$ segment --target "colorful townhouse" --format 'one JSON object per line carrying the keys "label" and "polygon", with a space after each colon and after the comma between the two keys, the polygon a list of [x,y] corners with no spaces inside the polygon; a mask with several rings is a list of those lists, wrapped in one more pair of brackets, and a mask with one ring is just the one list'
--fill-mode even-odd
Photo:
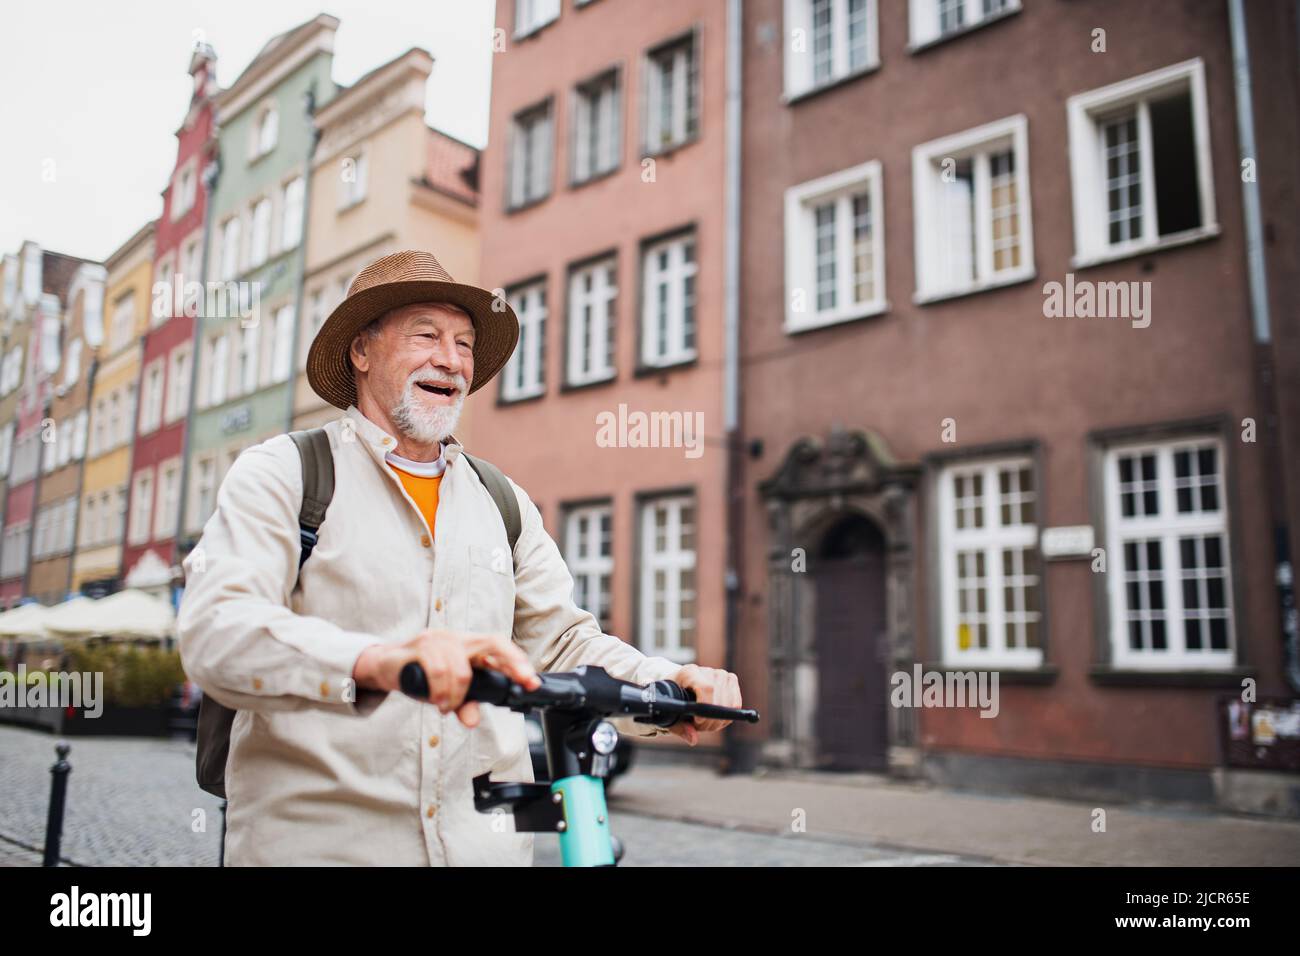
{"label": "colorful townhouse", "polygon": [[[424,124],[426,88],[434,60],[426,50],[413,49],[371,71],[318,110],[315,121],[319,139],[312,162],[303,325],[298,334],[293,429],[313,428],[340,415],[311,390],[305,375],[306,354],[321,323],[345,295],[352,278],[372,259],[404,248],[429,249],[457,281],[476,283],[479,269],[478,220],[478,150]],[[465,442],[470,418],[468,406],[456,435]]]}
{"label": "colorful townhouse", "polygon": [[131,408],[131,394],[139,394],[141,340],[150,308],[155,223],[150,221],[107,258],[103,340],[90,386],[89,409],[89,432],[80,492],[80,515],[77,525],[77,546],[73,557],[71,591],[100,597],[121,587],[121,567],[125,508],[135,429],[123,410]]}
{"label": "colorful townhouse", "polygon": [[[200,45],[191,55],[188,68],[193,91],[186,114],[176,131],[177,149],[173,172],[162,193],[162,212],[155,225],[152,247],[152,280],[143,299],[131,298],[142,350],[136,368],[141,401],[129,458],[130,477],[126,488],[131,507],[114,513],[121,550],[122,584],[170,599],[179,577],[175,548],[184,479],[184,445],[193,392],[193,343],[199,305],[207,298],[193,293],[206,280],[203,247],[209,241],[206,215],[209,199],[209,180],[215,172],[214,100],[219,89],[216,79],[216,55],[210,46]],[[123,322],[128,307],[123,301]]]}
{"label": "colorful townhouse", "polygon": [[207,209],[212,234],[207,255],[207,280],[221,283],[229,293],[199,321],[196,336],[195,402],[188,428],[182,492],[183,554],[215,506],[216,489],[240,450],[288,429],[291,419],[297,319],[302,293],[305,227],[310,160],[316,137],[313,116],[336,94],[331,72],[333,40],[339,20],[323,14],[269,41],[230,88],[220,93],[217,100],[219,171]]}
{"label": "colorful townhouse", "polygon": [[25,242],[18,255],[16,294],[8,356],[13,364],[8,379],[17,383],[13,447],[5,498],[3,542],[0,546],[0,604],[10,608],[29,595],[28,574],[32,560],[33,528],[44,455],[43,448],[58,441],[59,430],[47,423],[54,378],[61,360],[63,320],[69,291],[82,266],[94,265],[76,257],[43,250],[36,242]]}
{"label": "colorful townhouse", "polygon": [[[45,604],[59,603],[72,595],[72,556],[76,540],[80,497],[89,430],[89,399],[98,368],[98,358],[103,342],[103,313],[106,271],[100,263],[79,263],[67,292],[60,322],[52,314],[44,316],[39,359],[49,376],[44,413],[40,426],[41,461],[35,498],[30,557],[25,594]],[[113,422],[125,446],[131,432],[133,387],[117,410],[121,416]]]}
{"label": "colorful townhouse", "polygon": [[[814,0],[755,0],[745,5],[741,276],[743,469],[737,657],[741,680],[765,721],[734,731],[747,762],[916,774],[947,784],[1098,800],[1167,799],[1294,814],[1294,778],[1266,769],[1280,737],[1254,729],[1243,700],[1292,699],[1300,686],[1286,552],[1300,540],[1300,316],[1294,150],[1300,136],[1293,4],[1064,3]],[[919,692],[933,674],[945,684],[999,678],[997,701],[982,705]],[[1228,760],[1242,750],[1259,770]]]}
{"label": "colorful townhouse", "polygon": [[21,294],[21,257],[7,252],[0,259],[0,530],[4,527],[4,507],[13,453],[18,402],[18,387],[20,383],[27,339],[27,325],[24,321]]}

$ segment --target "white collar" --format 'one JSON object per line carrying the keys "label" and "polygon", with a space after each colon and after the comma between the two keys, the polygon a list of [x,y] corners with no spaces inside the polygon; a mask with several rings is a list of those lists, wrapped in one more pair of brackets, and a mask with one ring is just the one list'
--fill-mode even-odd
{"label": "white collar", "polygon": [[439,458],[432,462],[420,462],[409,460],[390,451],[385,454],[385,460],[398,469],[418,477],[436,477],[442,475],[446,467],[446,456],[443,452],[441,444]]}

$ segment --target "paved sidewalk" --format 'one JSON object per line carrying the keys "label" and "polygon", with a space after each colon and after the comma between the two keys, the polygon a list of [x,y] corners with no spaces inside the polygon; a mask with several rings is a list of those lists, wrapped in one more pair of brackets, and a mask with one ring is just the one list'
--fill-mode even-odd
{"label": "paved sidewalk", "polygon": [[[1106,832],[1092,832],[1095,804],[1036,798],[976,795],[865,775],[844,776],[805,772],[770,772],[753,776],[723,776],[694,766],[643,763],[617,784],[610,803],[613,814],[627,813],[839,843],[852,842],[1031,865],[1138,866],[1300,866],[1300,823],[1257,819],[1164,808],[1104,807]],[[801,817],[807,825],[803,835],[792,828]]]}

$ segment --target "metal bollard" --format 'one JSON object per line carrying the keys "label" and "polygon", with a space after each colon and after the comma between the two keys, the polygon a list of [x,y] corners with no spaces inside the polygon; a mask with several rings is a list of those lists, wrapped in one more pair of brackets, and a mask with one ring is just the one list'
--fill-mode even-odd
{"label": "metal bollard", "polygon": [[52,783],[51,795],[48,813],[43,862],[44,867],[58,867],[61,837],[66,799],[67,782],[71,767],[66,758],[70,750],[70,745],[64,740],[55,745],[59,760],[51,767]]}
{"label": "metal bollard", "polygon": [[227,801],[223,798],[220,807],[222,818],[221,842],[219,850],[219,867],[224,867],[224,849],[226,837],[227,811]]}

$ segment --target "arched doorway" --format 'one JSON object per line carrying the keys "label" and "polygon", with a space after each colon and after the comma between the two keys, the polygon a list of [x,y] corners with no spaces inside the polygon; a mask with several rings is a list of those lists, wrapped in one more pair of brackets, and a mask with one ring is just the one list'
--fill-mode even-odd
{"label": "arched doorway", "polygon": [[818,765],[825,769],[852,771],[883,771],[888,769],[886,569],[886,540],[878,525],[864,516],[850,511],[829,527],[808,564],[815,602],[813,626],[818,685],[815,725]]}

